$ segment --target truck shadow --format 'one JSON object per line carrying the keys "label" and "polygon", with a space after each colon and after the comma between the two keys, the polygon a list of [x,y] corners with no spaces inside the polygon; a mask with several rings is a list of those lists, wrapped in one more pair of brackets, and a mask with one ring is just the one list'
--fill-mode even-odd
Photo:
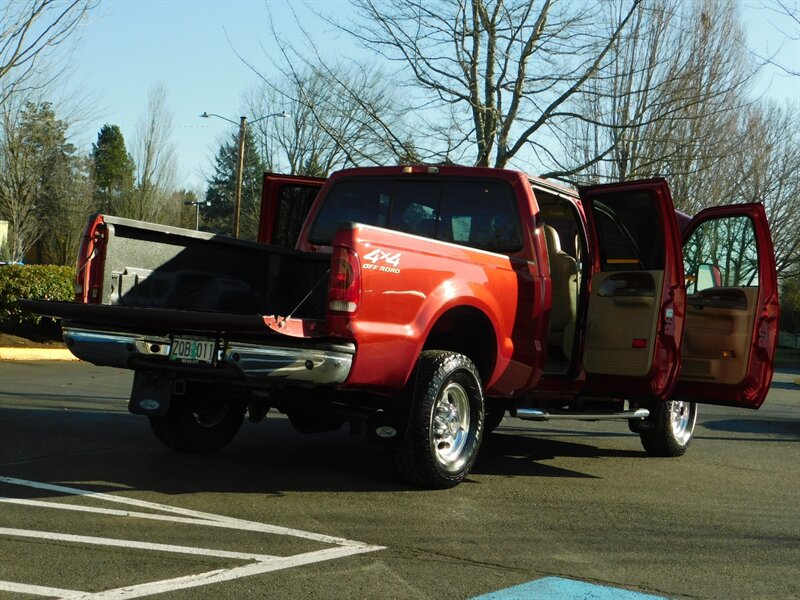
{"label": "truck shadow", "polygon": [[[593,445],[588,438],[584,444],[548,437],[546,433],[533,432],[519,433],[506,433],[501,429],[485,437],[478,460],[472,472],[476,474],[529,477],[552,477],[597,478],[593,475],[553,466],[540,462],[560,457],[592,458],[613,457],[638,458],[644,456],[642,452],[599,447]],[[609,434],[615,436],[624,434]]]}
{"label": "truck shadow", "polygon": [[[103,491],[126,489],[148,490],[167,495],[213,492],[280,496],[288,492],[373,492],[406,491],[412,488],[402,482],[394,469],[388,447],[370,444],[361,436],[350,436],[345,430],[308,436],[295,432],[286,418],[271,416],[258,425],[245,422],[237,438],[221,453],[208,455],[181,454],[162,447],[154,438],[145,419],[125,413],[47,408],[16,408],[0,408],[0,468],[4,476]],[[611,456],[636,457],[642,453],[595,447],[587,437],[587,443],[566,441],[533,435],[496,432],[487,438],[473,472],[479,475],[588,478],[592,475],[544,464],[540,461],[562,456],[590,458]],[[58,493],[21,487],[14,495],[24,492],[29,497],[49,497]]]}
{"label": "truck shadow", "polygon": [[[776,420],[754,419],[724,419],[712,421],[702,421],[702,428],[717,432],[728,432],[738,434],[751,434],[746,437],[736,436],[738,440],[746,441],[773,442],[795,442],[800,441],[800,420],[796,419]],[[698,438],[709,439],[727,439],[710,436],[700,430],[694,436]]]}

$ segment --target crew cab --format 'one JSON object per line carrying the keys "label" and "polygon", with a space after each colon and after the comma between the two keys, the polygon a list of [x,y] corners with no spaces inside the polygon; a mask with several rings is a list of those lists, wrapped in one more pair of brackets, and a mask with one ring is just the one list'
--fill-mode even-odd
{"label": "crew cab", "polygon": [[29,309],[62,318],[65,342],[77,357],[96,364],[135,370],[129,411],[148,416],[155,437],[173,449],[197,452],[220,450],[236,435],[245,415],[257,422],[272,408],[283,412],[300,432],[335,430],[346,423],[372,440],[390,443],[399,473],[412,484],[437,488],[455,486],[469,474],[484,438],[506,415],[534,421],[563,418],[623,420],[638,434],[648,455],[680,456],[691,442],[700,402],[758,409],[769,391],[777,336],[778,304],[774,255],[763,205],[745,204],[710,208],[691,218],[675,210],[665,179],[592,186],[577,191],[511,170],[450,166],[401,166],[347,169],[324,180],[265,175],[258,240],[250,241],[96,214],[89,222],[78,257],[75,303],[27,301]]}

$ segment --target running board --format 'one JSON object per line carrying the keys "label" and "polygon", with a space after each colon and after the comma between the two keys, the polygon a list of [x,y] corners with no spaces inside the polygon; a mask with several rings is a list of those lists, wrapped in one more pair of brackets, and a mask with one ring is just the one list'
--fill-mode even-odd
{"label": "running board", "polygon": [[613,413],[600,413],[596,414],[584,413],[572,413],[568,412],[550,413],[545,410],[530,408],[520,408],[515,411],[511,411],[511,415],[523,420],[536,421],[563,420],[598,421],[605,420],[620,420],[643,419],[647,418],[651,414],[648,409],[641,408],[631,411],[625,411]]}

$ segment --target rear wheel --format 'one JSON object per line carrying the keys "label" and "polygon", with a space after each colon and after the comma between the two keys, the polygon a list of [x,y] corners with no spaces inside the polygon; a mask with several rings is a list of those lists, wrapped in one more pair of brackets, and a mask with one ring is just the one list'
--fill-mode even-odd
{"label": "rear wheel", "polygon": [[242,423],[245,411],[244,403],[219,397],[215,393],[216,389],[202,390],[198,387],[193,396],[188,395],[184,398],[173,398],[169,413],[163,417],[149,417],[150,426],[156,437],[165,446],[179,451],[197,453],[207,453],[219,451],[231,441],[238,431]]}
{"label": "rear wheel", "polygon": [[697,417],[697,403],[674,400],[657,405],[646,420],[652,422],[652,429],[639,432],[641,442],[647,454],[655,456],[668,457],[675,457],[683,455],[686,451],[692,439]]}
{"label": "rear wheel", "polygon": [[452,487],[464,480],[475,462],[482,438],[484,413],[480,378],[474,365],[468,357],[457,353],[442,351],[426,351],[420,356],[414,379],[411,402],[411,415],[407,431],[395,448],[395,458],[398,469],[405,479],[414,484],[437,489]]}
{"label": "rear wheel", "polygon": [[491,433],[501,424],[505,414],[505,409],[502,405],[486,403],[484,414],[484,433],[487,434]]}

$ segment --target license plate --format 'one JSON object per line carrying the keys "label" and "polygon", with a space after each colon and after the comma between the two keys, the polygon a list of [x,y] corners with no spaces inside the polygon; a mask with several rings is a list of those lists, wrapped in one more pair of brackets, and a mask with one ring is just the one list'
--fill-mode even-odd
{"label": "license plate", "polygon": [[180,362],[196,363],[201,364],[214,364],[216,343],[214,340],[185,338],[175,337],[172,343],[169,358],[173,360]]}

